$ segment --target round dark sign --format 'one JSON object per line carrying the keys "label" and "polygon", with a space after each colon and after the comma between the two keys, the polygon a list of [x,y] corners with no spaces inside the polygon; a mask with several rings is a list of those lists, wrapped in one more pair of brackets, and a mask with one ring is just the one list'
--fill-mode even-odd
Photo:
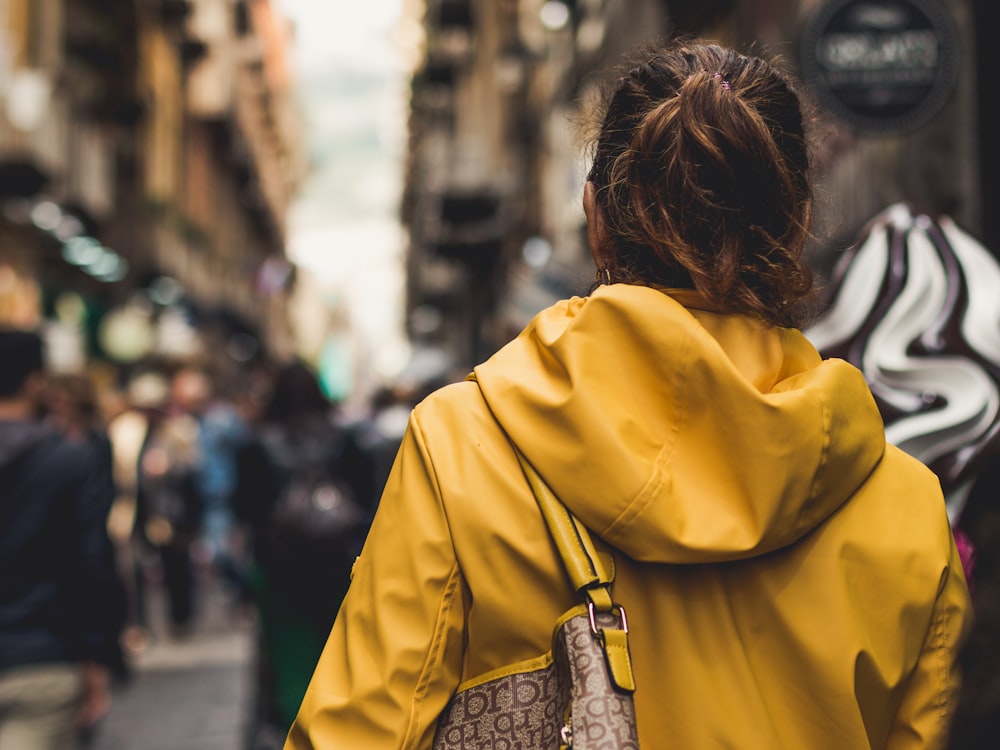
{"label": "round dark sign", "polygon": [[804,29],[801,53],[802,72],[805,82],[815,89],[821,105],[830,112],[858,130],[883,132],[911,130],[925,123],[941,109],[953,91],[958,71],[958,42],[956,30],[948,15],[934,0],[830,0],[819,7]]}

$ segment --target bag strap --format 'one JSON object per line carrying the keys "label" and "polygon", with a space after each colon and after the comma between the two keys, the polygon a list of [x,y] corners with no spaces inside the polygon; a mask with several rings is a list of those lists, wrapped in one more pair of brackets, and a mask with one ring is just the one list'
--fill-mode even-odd
{"label": "bag strap", "polygon": [[614,577],[608,573],[598,554],[587,529],[552,492],[519,450],[515,447],[515,452],[549,528],[568,574],[575,589],[585,596],[590,589],[598,590],[608,588]]}
{"label": "bag strap", "polygon": [[[602,645],[611,680],[620,691],[634,692],[635,684],[627,638],[628,627],[624,608],[614,602],[610,590],[614,575],[607,571],[596,550],[588,530],[556,496],[515,445],[510,442],[540,508],[565,568],[575,589],[586,600],[592,632]],[[597,613],[610,613],[619,619],[621,628],[608,628],[598,623]],[[477,375],[473,372],[464,378],[479,385]]]}
{"label": "bag strap", "polygon": [[[628,628],[624,609],[613,601],[610,588],[614,575],[608,573],[596,550],[588,530],[552,492],[515,445],[514,450],[534,494],[573,586],[587,601],[592,631],[602,644],[612,682],[618,689],[629,692],[636,690],[627,638]],[[621,628],[606,628],[597,623],[596,612],[614,613],[620,620]]]}

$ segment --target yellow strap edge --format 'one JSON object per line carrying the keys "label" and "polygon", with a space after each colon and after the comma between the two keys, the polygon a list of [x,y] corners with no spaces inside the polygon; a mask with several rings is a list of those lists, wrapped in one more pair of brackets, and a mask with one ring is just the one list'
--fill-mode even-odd
{"label": "yellow strap edge", "polygon": [[590,587],[610,583],[613,579],[608,573],[594,545],[587,528],[572,515],[561,501],[556,497],[522,454],[515,448],[518,459],[544,516],[573,585],[577,591],[582,591]]}

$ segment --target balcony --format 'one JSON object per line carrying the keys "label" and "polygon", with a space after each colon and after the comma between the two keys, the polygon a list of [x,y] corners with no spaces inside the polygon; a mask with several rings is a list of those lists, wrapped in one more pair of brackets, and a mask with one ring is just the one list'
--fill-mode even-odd
{"label": "balcony", "polygon": [[677,0],[663,0],[671,23],[677,35],[696,34],[702,32],[708,27],[717,22],[736,8],[736,0],[704,0],[698,3],[684,2]]}
{"label": "balcony", "polygon": [[501,204],[497,195],[485,191],[452,191],[444,194],[441,199],[440,212],[442,222],[450,227],[463,228],[477,226],[493,221],[498,215]]}
{"label": "balcony", "polygon": [[165,26],[183,29],[184,26],[193,9],[192,3],[188,0],[161,0],[160,7],[161,18]]}
{"label": "balcony", "polygon": [[30,198],[40,193],[49,184],[49,178],[32,159],[14,154],[10,155],[0,154],[0,200],[8,198]]}
{"label": "balcony", "polygon": [[474,26],[474,14],[471,0],[438,0],[432,14],[433,25],[443,30],[456,30],[471,34]]}
{"label": "balcony", "polygon": [[68,109],[65,97],[53,92],[50,77],[38,70],[20,70],[15,72],[4,111],[0,113],[0,164],[2,164],[0,190],[6,194],[28,197],[45,187],[48,181],[62,175],[67,166],[66,142],[68,127]]}
{"label": "balcony", "polygon": [[431,58],[414,74],[411,86],[412,106],[415,113],[437,116],[449,116],[454,102],[454,95],[457,78],[456,65],[448,60],[437,58]]}
{"label": "balcony", "polygon": [[461,263],[472,270],[484,270],[492,268],[502,253],[506,223],[502,213],[502,203],[498,194],[489,189],[450,190],[441,195],[437,215],[430,220],[430,230],[428,234],[435,255],[440,258]]}

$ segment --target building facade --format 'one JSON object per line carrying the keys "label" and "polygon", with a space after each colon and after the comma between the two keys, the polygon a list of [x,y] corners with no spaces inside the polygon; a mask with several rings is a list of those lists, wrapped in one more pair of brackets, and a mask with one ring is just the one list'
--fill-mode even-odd
{"label": "building facade", "polygon": [[480,361],[515,334],[537,311],[558,298],[587,292],[593,281],[593,266],[585,241],[581,196],[586,166],[586,143],[596,124],[593,105],[606,81],[600,77],[620,62],[624,52],[642,43],[690,35],[753,51],[755,46],[784,57],[802,77],[807,95],[816,105],[819,150],[814,159],[818,200],[811,258],[819,276],[826,279],[842,250],[851,245],[866,222],[887,206],[903,200],[932,215],[947,214],[989,244],[992,213],[982,205],[996,190],[981,157],[988,120],[979,104],[986,90],[978,75],[977,3],[966,0],[923,0],[907,3],[934,15],[939,9],[954,32],[950,47],[957,51],[953,80],[937,110],[917,127],[876,132],[859,128],[829,112],[800,67],[804,34],[818,15],[845,0],[716,0],[694,3],[677,0],[427,0],[418,12],[425,34],[424,54],[413,76],[409,158],[402,216],[410,235],[408,301],[410,335],[418,341],[430,340],[454,353],[460,371]]}
{"label": "building facade", "polygon": [[5,323],[42,324],[75,333],[73,362],[96,356],[127,365],[148,356],[203,356],[219,349],[206,336],[240,334],[276,355],[287,354],[293,344],[284,309],[294,272],[285,255],[286,216],[295,190],[304,173],[299,121],[288,63],[289,29],[270,0],[4,0],[0,5],[0,273],[0,315]]}

